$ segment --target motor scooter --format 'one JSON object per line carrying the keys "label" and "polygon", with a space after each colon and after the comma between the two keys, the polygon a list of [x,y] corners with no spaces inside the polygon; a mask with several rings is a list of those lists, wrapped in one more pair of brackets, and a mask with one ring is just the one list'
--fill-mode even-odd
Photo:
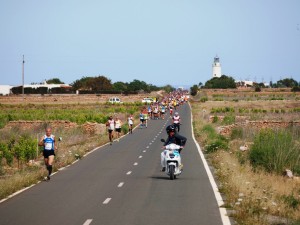
{"label": "motor scooter", "polygon": [[[164,164],[166,174],[170,177],[170,180],[173,180],[177,178],[177,176],[181,174],[182,172],[181,155],[180,157],[179,149],[182,147],[171,142],[171,144],[165,146],[164,145],[165,149],[161,154],[161,158],[162,164]],[[165,142],[164,138],[160,140],[163,142]]]}

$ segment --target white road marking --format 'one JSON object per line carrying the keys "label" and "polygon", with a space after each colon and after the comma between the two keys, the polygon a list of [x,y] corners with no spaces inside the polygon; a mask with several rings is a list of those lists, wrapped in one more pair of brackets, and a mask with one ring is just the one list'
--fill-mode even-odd
{"label": "white road marking", "polygon": [[145,147],[148,148],[149,148],[149,146]]}
{"label": "white road marking", "polygon": [[104,204],[108,204],[111,200],[111,198],[107,198],[103,203]]}
{"label": "white road marking", "polygon": [[[224,204],[224,202],[220,193],[217,185],[211,172],[207,162],[201,149],[198,143],[195,138],[193,128],[193,122],[192,109],[191,111],[191,126],[192,136],[194,143],[195,143],[199,153],[201,159],[203,163],[211,185],[217,202],[219,207],[219,210],[223,224],[224,225],[231,225],[231,223],[226,211],[227,210],[223,207],[222,207]],[[191,109],[190,103],[189,105],[190,109]]]}
{"label": "white road marking", "polygon": [[146,150],[143,150],[143,152],[146,152]]}
{"label": "white road marking", "polygon": [[133,172],[131,171],[129,171],[125,174],[129,175]]}
{"label": "white road marking", "polygon": [[136,161],[133,165],[135,166],[139,164],[137,163]]}
{"label": "white road marking", "polygon": [[118,187],[120,188],[121,187],[124,185],[124,182],[120,182],[122,183],[119,183]]}
{"label": "white road marking", "polygon": [[139,158],[142,158],[144,156],[139,156]]}
{"label": "white road marking", "polygon": [[89,225],[92,221],[92,219],[87,219],[83,225]]}
{"label": "white road marking", "polygon": [[149,143],[149,145],[152,145],[152,143]]}

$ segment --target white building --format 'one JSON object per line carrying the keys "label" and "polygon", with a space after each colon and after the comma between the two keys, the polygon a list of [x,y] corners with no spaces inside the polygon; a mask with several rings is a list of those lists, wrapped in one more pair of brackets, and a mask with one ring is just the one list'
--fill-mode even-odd
{"label": "white building", "polygon": [[219,57],[217,55],[214,59],[214,63],[212,65],[212,75],[213,79],[215,77],[221,77],[221,65],[219,61]]}
{"label": "white building", "polygon": [[24,88],[34,88],[36,89],[42,87],[47,87],[49,89],[63,87],[70,87],[70,85],[66,84],[47,84],[46,79],[43,83],[39,84],[34,84],[26,85],[25,83]]}
{"label": "white building", "polygon": [[11,91],[11,88],[14,86],[8,85],[0,85],[0,95],[9,95]]}
{"label": "white building", "polygon": [[[29,84],[31,85],[24,84],[24,88],[31,88],[36,89],[41,87],[45,87],[49,90],[51,90],[53,88],[70,88],[71,86],[67,84],[47,84],[46,79],[43,83],[37,84]],[[0,85],[0,95],[7,95],[11,94],[11,90],[13,87],[17,87],[18,86],[4,85]],[[21,86],[20,84],[19,86]]]}

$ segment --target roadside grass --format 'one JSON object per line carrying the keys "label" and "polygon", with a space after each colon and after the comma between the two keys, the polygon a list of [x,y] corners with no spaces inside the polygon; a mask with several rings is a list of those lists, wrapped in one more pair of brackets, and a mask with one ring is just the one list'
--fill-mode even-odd
{"label": "roadside grass", "polygon": [[293,139],[294,135],[287,129],[279,129],[275,130],[269,129],[262,130],[255,136],[253,145],[251,147],[249,154],[249,158],[250,162],[254,169],[262,168],[268,172],[273,172],[279,175],[281,175],[285,169],[291,169],[295,174],[300,175],[300,148],[296,141],[300,139],[300,136],[294,137],[297,139]]}
{"label": "roadside grass", "polygon": [[[300,144],[299,128],[295,127],[280,130],[264,131],[260,131],[260,129],[241,126],[233,129],[229,137],[226,138],[227,148],[216,148],[212,151],[207,151],[207,145],[220,139],[216,131],[217,126],[235,124],[234,116],[238,115],[247,116],[252,119],[264,120],[294,121],[299,120],[299,115],[293,111],[299,107],[299,103],[294,101],[286,102],[282,101],[279,103],[275,101],[271,104],[266,104],[266,101],[254,101],[250,104],[242,100],[230,102],[219,102],[207,101],[199,103],[192,103],[192,108],[194,121],[193,125],[197,141],[204,147],[204,152],[207,159],[215,168],[215,175],[218,181],[219,191],[225,195],[225,207],[230,209],[231,215],[238,224],[285,224],[294,225],[299,224],[300,218],[300,182],[299,178],[290,179],[282,176],[281,171],[287,169],[292,169],[295,175],[298,173]],[[262,163],[255,166],[251,160],[250,153],[254,154],[253,159],[260,158],[262,152],[269,148],[270,153],[263,157]],[[229,119],[223,122],[213,118],[213,123],[208,122],[211,115],[223,115]],[[239,147],[246,145],[250,148],[246,151],[241,151]],[[222,108],[221,112],[215,112],[211,114],[211,109],[215,109]],[[281,151],[278,150],[278,146],[281,146]],[[280,109],[275,113],[274,109]],[[271,170],[263,167],[271,168]]]}

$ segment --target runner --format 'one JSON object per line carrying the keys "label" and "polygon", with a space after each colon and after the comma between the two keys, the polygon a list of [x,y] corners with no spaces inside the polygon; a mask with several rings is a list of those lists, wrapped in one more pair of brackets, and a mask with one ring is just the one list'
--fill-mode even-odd
{"label": "runner", "polygon": [[143,111],[142,109],[139,116],[140,120],[140,127],[141,129],[144,125],[144,116]]}
{"label": "runner", "polygon": [[161,118],[164,120],[165,113],[166,109],[164,105],[162,105],[161,108]]}
{"label": "runner", "polygon": [[132,132],[133,130],[133,126],[134,120],[132,115],[131,114],[128,118],[129,131],[129,135],[130,134],[134,133]]}
{"label": "runner", "polygon": [[110,145],[112,145],[113,139],[113,133],[115,126],[115,121],[114,121],[112,116],[110,116],[106,124],[107,130],[108,130]]}
{"label": "runner", "polygon": [[115,131],[117,135],[117,141],[119,142],[120,135],[121,131],[122,122],[121,121],[118,117],[116,117],[115,122]]}
{"label": "runner", "polygon": [[179,115],[178,112],[175,112],[175,113],[172,119],[173,120],[173,124],[176,130],[176,127],[179,133],[180,130],[180,122],[181,120]]}
{"label": "runner", "polygon": [[55,142],[55,137],[56,136],[52,135],[52,129],[48,127],[48,128],[45,129],[46,134],[43,136],[41,138],[38,144],[39,146],[43,146],[44,148],[43,152],[44,160],[46,168],[48,171],[48,176],[44,178],[46,179],[44,180],[50,180],[50,178],[52,171],[53,168],[52,167],[54,161],[55,151],[56,150],[57,152],[57,146]]}

